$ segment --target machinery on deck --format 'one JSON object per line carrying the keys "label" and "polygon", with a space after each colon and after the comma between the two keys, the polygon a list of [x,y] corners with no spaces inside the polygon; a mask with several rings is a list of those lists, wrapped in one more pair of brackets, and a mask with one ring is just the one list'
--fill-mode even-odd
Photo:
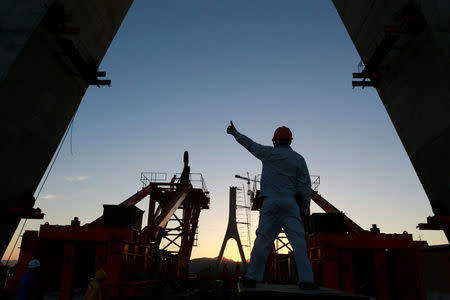
{"label": "machinery on deck", "polygon": [[[8,284],[8,290],[12,291],[17,290],[19,278],[27,271],[27,265],[30,260],[36,258],[41,261],[43,285],[47,291],[59,291],[59,300],[70,299],[74,290],[86,288],[90,278],[97,269],[104,269],[107,275],[104,286],[104,295],[106,299],[131,297],[147,294],[165,280],[187,279],[188,265],[196,237],[200,210],[209,208],[210,197],[200,174],[200,187],[194,187],[192,183],[187,150],[184,155],[184,169],[180,176],[175,175],[170,182],[161,182],[153,181],[154,178],[142,176],[144,187],[119,205],[104,205],[103,215],[91,223],[81,226],[77,217],[73,220],[71,225],[63,226],[46,224],[41,226],[39,231],[26,231],[23,237],[20,254],[15,276]],[[141,229],[143,211],[134,206],[149,195],[148,225]],[[180,224],[172,229],[167,226],[171,220]]]}
{"label": "machinery on deck", "polygon": [[[313,213],[305,222],[308,253],[314,273],[315,280],[318,285],[348,292],[373,296],[377,299],[423,299],[424,292],[422,283],[420,259],[421,248],[428,245],[426,241],[414,241],[412,235],[405,232],[401,234],[382,234],[375,223],[370,230],[365,230],[345,215],[318,193],[317,187],[320,182],[320,177],[312,175],[312,184],[311,199],[326,213]],[[296,266],[294,260],[293,250],[285,234],[282,230],[276,240],[267,261],[265,281],[276,283],[297,282]],[[258,191],[256,187],[259,181],[236,175],[235,177],[253,182],[252,197],[252,210],[259,211],[263,200],[258,197]]]}

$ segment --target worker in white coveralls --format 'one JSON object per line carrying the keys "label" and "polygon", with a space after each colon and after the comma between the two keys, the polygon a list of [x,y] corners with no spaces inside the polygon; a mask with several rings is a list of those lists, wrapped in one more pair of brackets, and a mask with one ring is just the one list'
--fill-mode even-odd
{"label": "worker in white coveralls", "polygon": [[313,273],[309,259],[307,255],[304,226],[300,213],[307,214],[309,210],[311,194],[311,185],[309,172],[304,158],[290,147],[292,139],[292,134],[289,128],[283,126],[276,129],[273,138],[273,147],[260,145],[244,135],[238,132],[231,121],[226,131],[235,137],[236,141],[262,162],[261,186],[260,195],[263,199],[256,237],[247,272],[242,281],[244,287],[255,287],[256,282],[263,280],[267,257],[275,239],[283,227],[293,248],[299,277],[299,288],[309,290],[318,288],[314,283]]}

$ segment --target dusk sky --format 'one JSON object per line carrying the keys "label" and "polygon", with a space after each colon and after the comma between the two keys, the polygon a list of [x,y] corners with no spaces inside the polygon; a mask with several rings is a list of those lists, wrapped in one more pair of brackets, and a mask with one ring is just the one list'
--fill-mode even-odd
{"label": "dusk sky", "polygon": [[[234,178],[235,174],[260,174],[262,164],[237,143],[232,136],[226,134],[226,128],[231,119],[240,132],[263,144],[270,144],[274,130],[279,126],[288,126],[295,136],[291,147],[305,157],[310,173],[321,176],[320,194],[362,227],[368,230],[374,222],[386,233],[412,232],[415,239],[427,240],[429,244],[447,243],[441,231],[419,231],[414,227],[432,213],[429,202],[409,159],[375,89],[351,89],[352,72],[358,71],[359,56],[331,1],[263,0],[254,1],[171,0],[149,1],[135,0],[99,68],[113,81],[111,87],[90,87],[82,101],[62,150],[36,203],[46,215],[44,220],[28,221],[25,229],[36,231],[41,223],[68,224],[77,215],[83,224],[93,220],[102,214],[104,204],[118,204],[141,188],[139,177],[142,171],[167,172],[169,177],[182,170],[183,151],[189,150],[191,171],[203,174],[211,195],[211,208],[200,214],[198,244],[191,257],[217,257],[225,233],[228,215],[228,186],[241,186],[244,182]],[[230,242],[225,256],[237,260],[238,254],[234,242]],[[252,240],[257,226],[258,214],[252,214]],[[147,201],[138,207],[147,210]],[[319,208],[313,206],[313,212],[320,212]]]}

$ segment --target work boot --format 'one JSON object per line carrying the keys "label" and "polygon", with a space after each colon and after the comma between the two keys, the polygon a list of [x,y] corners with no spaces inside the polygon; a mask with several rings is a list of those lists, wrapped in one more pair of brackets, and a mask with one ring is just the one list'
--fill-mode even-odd
{"label": "work boot", "polygon": [[311,282],[300,282],[299,284],[299,288],[302,290],[316,290],[320,289],[315,283]]}

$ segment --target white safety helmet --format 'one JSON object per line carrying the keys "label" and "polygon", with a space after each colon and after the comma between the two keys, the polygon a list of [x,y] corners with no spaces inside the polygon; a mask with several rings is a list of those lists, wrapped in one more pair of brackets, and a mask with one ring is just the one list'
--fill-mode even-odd
{"label": "white safety helmet", "polygon": [[30,269],[33,269],[39,267],[40,267],[40,263],[39,260],[35,259],[34,259],[30,261],[28,265],[29,270]]}

